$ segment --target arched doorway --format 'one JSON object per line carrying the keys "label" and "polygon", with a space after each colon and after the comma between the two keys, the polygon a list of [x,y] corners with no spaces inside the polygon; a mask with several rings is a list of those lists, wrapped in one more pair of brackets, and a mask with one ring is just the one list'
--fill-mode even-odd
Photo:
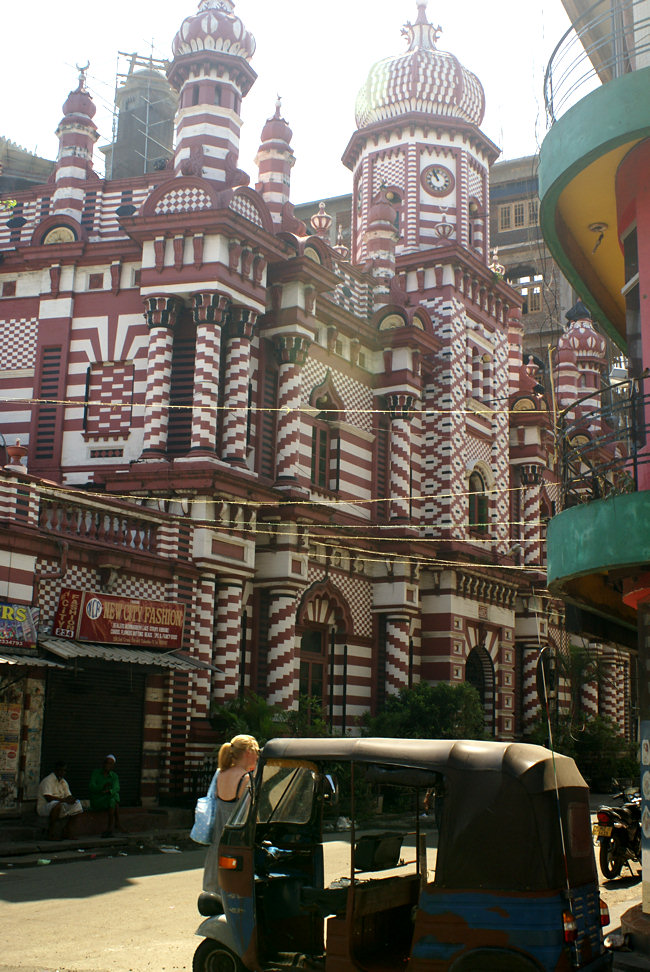
{"label": "arched doorway", "polygon": [[351,617],[348,605],[340,591],[328,580],[315,584],[305,592],[297,616],[297,633],[300,639],[300,714],[309,726],[313,723],[314,714],[311,710],[315,701],[319,704],[326,724],[331,732],[335,727],[345,729],[346,718],[347,668],[347,638],[352,629]]}
{"label": "arched doorway", "polygon": [[494,736],[496,727],[495,708],[496,695],[495,690],[495,675],[493,662],[487,650],[482,647],[475,647],[468,656],[465,669],[465,680],[476,688],[485,714],[485,728],[490,736]]}

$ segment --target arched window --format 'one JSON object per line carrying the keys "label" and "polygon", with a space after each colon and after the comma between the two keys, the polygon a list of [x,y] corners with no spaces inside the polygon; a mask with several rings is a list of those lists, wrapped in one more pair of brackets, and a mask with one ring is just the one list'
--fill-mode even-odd
{"label": "arched window", "polygon": [[486,532],[488,525],[488,499],[483,478],[479,472],[475,471],[471,473],[469,480],[469,525],[471,530],[475,531]]}
{"label": "arched window", "polygon": [[485,728],[489,735],[494,735],[496,727],[495,722],[495,708],[496,690],[494,666],[488,652],[483,647],[477,647],[470,652],[466,661],[465,674],[465,681],[477,690],[484,711],[485,721]]}
{"label": "arched window", "polygon": [[311,482],[315,487],[336,492],[339,488],[340,460],[340,450],[339,423],[341,404],[336,398],[332,389],[322,386],[311,395],[311,405],[319,410],[312,420]]}
{"label": "arched window", "polygon": [[320,705],[322,712],[326,712],[327,662],[327,632],[325,628],[313,628],[304,632],[301,638],[300,651],[300,679],[299,686],[300,696],[299,705],[301,713],[305,715],[307,724],[311,725],[316,714],[312,710],[312,703],[315,702]]}

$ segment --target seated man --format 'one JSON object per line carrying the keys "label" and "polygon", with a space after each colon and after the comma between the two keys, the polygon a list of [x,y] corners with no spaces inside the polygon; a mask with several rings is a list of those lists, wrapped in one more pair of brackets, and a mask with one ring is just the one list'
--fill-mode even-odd
{"label": "seated man", "polygon": [[[47,839],[54,839],[56,822],[60,819],[73,816],[84,811],[79,800],[73,797],[68,784],[64,777],[66,766],[64,761],[58,760],[55,765],[54,771],[42,780],[38,788],[37,803],[37,814],[42,817],[49,817]],[[61,837],[67,836],[70,821],[66,819]]]}
{"label": "seated man", "polygon": [[112,837],[114,829],[124,832],[119,820],[119,812],[120,790],[119,778],[114,769],[116,761],[115,755],[110,754],[105,757],[102,767],[93,770],[89,785],[91,810],[107,810],[107,830],[102,833],[102,837]]}

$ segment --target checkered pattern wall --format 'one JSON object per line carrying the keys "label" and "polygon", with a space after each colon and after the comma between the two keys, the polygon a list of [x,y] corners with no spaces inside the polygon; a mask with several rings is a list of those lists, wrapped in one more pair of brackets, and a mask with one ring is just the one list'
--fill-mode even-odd
{"label": "checkered pattern wall", "polygon": [[174,189],[164,195],[157,203],[155,209],[155,215],[163,215],[181,212],[191,212],[204,210],[212,207],[212,202],[208,193],[197,187],[186,187],[178,189]]}
{"label": "checkered pattern wall", "polygon": [[88,387],[88,403],[86,411],[86,424],[85,431],[87,436],[100,438],[127,437],[130,430],[134,387],[134,366],[130,363],[103,362],[91,366]]}
{"label": "checkered pattern wall", "polygon": [[3,371],[8,371],[26,368],[33,368],[35,364],[38,329],[38,320],[34,319],[29,320],[12,318],[0,322],[0,360],[2,364]]}

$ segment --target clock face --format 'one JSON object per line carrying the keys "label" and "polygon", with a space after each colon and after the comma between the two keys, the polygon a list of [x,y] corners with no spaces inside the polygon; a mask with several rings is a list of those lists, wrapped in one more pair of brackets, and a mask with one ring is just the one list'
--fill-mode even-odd
{"label": "clock face", "polygon": [[422,184],[426,191],[431,194],[437,196],[445,196],[452,192],[455,185],[455,180],[453,174],[446,166],[439,164],[433,164],[423,170],[421,178]]}

